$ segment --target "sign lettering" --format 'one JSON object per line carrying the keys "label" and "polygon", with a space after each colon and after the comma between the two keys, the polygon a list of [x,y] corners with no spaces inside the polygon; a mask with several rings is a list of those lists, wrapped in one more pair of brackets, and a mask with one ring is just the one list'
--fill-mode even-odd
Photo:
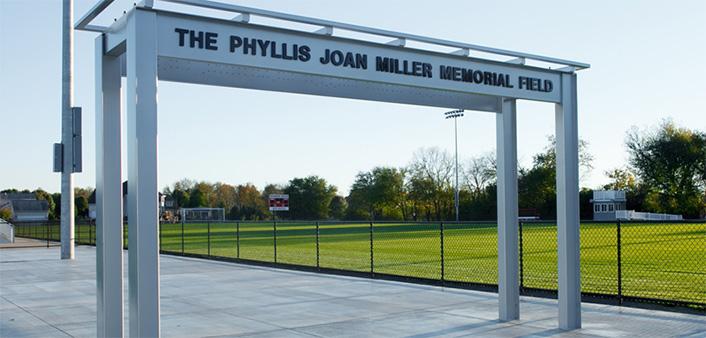
{"label": "sign lettering", "polygon": [[[518,76],[514,79],[508,74],[482,70],[457,67],[442,64],[436,65],[427,62],[412,60],[402,60],[384,55],[370,55],[360,52],[325,48],[321,50],[312,50],[311,46],[304,44],[291,43],[234,35],[230,35],[228,39],[229,53],[246,57],[261,57],[306,63],[314,61],[323,65],[353,69],[368,70],[368,60],[375,60],[374,70],[378,72],[433,79],[435,66],[438,70],[436,74],[440,80],[460,82],[477,85],[510,88],[518,88],[526,91],[551,92],[555,89],[552,80],[522,76]],[[218,44],[219,34],[215,32],[199,31],[176,27],[174,31],[177,37],[178,46],[182,48],[201,49],[218,51]]]}

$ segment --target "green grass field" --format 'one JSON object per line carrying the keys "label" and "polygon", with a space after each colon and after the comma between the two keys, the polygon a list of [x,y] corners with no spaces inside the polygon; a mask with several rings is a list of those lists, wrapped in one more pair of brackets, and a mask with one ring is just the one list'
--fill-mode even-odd
{"label": "green grass field", "polygon": [[[706,223],[623,223],[621,232],[622,252],[622,288],[624,296],[706,304]],[[373,229],[373,243],[374,271],[378,273],[435,279],[441,279],[441,241],[439,224],[395,224],[375,223]],[[497,229],[494,223],[474,223],[470,224],[444,224],[444,278],[449,281],[497,284]],[[582,291],[616,296],[618,290],[618,260],[616,223],[581,223],[581,257]],[[367,272],[371,269],[370,223],[320,223],[319,249],[320,267]],[[275,238],[272,222],[210,223],[210,255],[273,262],[275,258],[274,246]],[[524,287],[557,290],[557,249],[556,228],[554,224],[524,223],[522,234],[522,274]],[[299,223],[285,222],[276,224],[277,262],[311,266],[316,266],[316,223]],[[209,223],[186,223],[184,229],[184,253],[209,255]],[[161,250],[181,253],[182,249],[181,224],[162,224],[161,239]],[[95,229],[85,225],[78,227],[76,238],[79,243],[94,243]],[[51,237],[58,240],[58,227],[52,227]],[[34,230],[45,238],[46,228]]]}

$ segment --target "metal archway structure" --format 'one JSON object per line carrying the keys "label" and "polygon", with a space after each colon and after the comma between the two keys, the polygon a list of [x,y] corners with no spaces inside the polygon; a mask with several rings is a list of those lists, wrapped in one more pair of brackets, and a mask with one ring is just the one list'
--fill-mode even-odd
{"label": "metal archway structure", "polygon": [[[203,0],[159,0],[167,2],[240,14],[229,20],[157,9],[151,0],[144,0],[107,28],[89,24],[115,0],[101,0],[75,24],[75,29],[100,33],[96,40],[96,113],[97,279],[98,337],[123,336],[121,124],[121,77],[126,76],[127,145],[128,179],[132,188],[127,200],[129,216],[129,336],[160,336],[158,212],[157,196],[158,188],[157,86],[159,80],[286,92],[481,111],[496,113],[497,143],[499,320],[519,320],[518,217],[516,99],[555,103],[557,154],[557,195],[559,328],[580,329],[579,180],[576,71],[590,66],[583,63],[384,30]],[[316,31],[310,32],[249,23],[252,15],[321,27]],[[334,30],[351,31],[393,39],[387,44],[335,36]],[[409,41],[459,50],[449,53],[408,47]],[[471,56],[474,50],[497,59]]]}

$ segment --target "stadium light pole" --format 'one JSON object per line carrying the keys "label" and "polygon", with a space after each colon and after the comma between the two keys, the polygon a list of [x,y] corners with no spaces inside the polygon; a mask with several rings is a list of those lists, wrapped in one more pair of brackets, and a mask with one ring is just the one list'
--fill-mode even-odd
{"label": "stadium light pole", "polygon": [[63,0],[62,35],[62,102],[61,106],[62,114],[61,122],[63,153],[63,164],[61,172],[61,214],[60,219],[61,259],[74,259],[74,196],[72,175],[74,162],[73,143],[73,115],[72,111],[73,97],[73,81],[72,77],[73,63],[73,0]]}
{"label": "stadium light pole", "polygon": [[458,140],[457,136],[458,132],[457,127],[457,119],[464,116],[463,111],[465,110],[461,109],[444,113],[446,119],[454,119],[455,143],[455,200],[455,218],[456,222],[459,222],[459,185],[458,162]]}

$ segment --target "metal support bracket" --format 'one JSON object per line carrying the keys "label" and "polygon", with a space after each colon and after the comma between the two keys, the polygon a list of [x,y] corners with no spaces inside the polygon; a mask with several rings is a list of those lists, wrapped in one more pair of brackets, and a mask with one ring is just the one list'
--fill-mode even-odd
{"label": "metal support bracket", "polygon": [[246,13],[243,13],[233,18],[232,21],[234,21],[244,23],[249,23],[251,18],[250,14]]}
{"label": "metal support bracket", "polygon": [[398,38],[396,39],[386,43],[386,45],[388,45],[400,47],[404,47],[406,44],[406,39],[404,38]]}
{"label": "metal support bracket", "polygon": [[318,34],[330,36],[333,35],[333,26],[325,26],[320,29],[313,32],[313,33]]}
{"label": "metal support bracket", "polygon": [[467,57],[470,56],[470,49],[466,48],[461,48],[463,49],[460,49],[450,53],[450,54],[454,55],[465,56]]}
{"label": "metal support bracket", "polygon": [[520,58],[516,58],[508,60],[505,62],[507,63],[523,65],[527,64],[526,63],[526,58],[522,57],[518,57]]}

